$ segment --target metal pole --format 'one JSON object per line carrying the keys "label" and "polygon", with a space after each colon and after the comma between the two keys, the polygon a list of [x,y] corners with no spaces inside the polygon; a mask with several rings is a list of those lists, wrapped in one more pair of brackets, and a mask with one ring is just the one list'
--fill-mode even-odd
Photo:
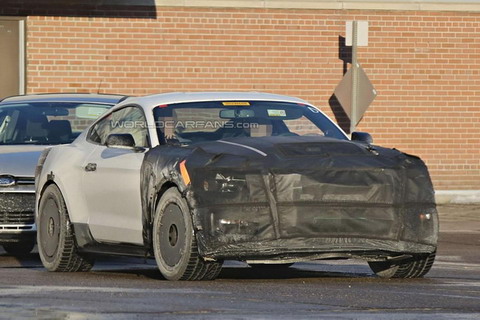
{"label": "metal pole", "polygon": [[358,71],[357,54],[358,26],[357,21],[353,21],[352,24],[352,83],[352,98],[351,107],[350,130],[350,134],[356,130],[356,125],[358,120],[357,117],[357,112],[358,90]]}
{"label": "metal pole", "polygon": [[19,94],[25,94],[25,75],[26,77],[25,70],[25,21],[20,19],[19,24]]}

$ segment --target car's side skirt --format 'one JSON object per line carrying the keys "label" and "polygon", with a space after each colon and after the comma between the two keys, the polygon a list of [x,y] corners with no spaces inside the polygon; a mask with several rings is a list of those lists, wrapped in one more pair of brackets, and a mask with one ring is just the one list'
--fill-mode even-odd
{"label": "car's side skirt", "polygon": [[73,223],[72,225],[77,245],[80,252],[91,254],[95,254],[118,255],[125,256],[146,257],[150,256],[147,249],[143,246],[133,244],[125,243],[109,243],[99,242],[94,239],[90,231],[89,225],[84,223]]}

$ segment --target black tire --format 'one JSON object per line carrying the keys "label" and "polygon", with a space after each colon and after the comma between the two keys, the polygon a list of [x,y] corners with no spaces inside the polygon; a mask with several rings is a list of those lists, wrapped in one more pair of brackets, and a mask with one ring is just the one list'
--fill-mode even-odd
{"label": "black tire", "polygon": [[35,245],[35,241],[34,240],[30,240],[28,241],[24,241],[12,243],[7,243],[3,245],[4,250],[9,254],[13,256],[24,256],[29,254],[33,249]]}
{"label": "black tire", "polygon": [[382,278],[418,278],[422,277],[429,272],[434,262],[436,253],[435,252],[425,255],[421,255],[405,260],[394,262],[387,261],[377,262],[369,262],[369,266],[376,275]]}
{"label": "black tire", "polygon": [[293,263],[274,264],[255,264],[251,263],[253,264],[249,264],[250,267],[255,269],[264,270],[281,270],[290,268],[293,264]]}
{"label": "black tire", "polygon": [[47,187],[41,196],[37,221],[37,241],[39,254],[42,262],[45,268],[50,271],[61,272],[68,272],[89,271],[93,266],[93,261],[81,256],[78,252],[74,237],[73,230],[63,196],[57,186],[53,184]]}
{"label": "black tire", "polygon": [[176,188],[170,188],[164,193],[157,206],[153,228],[153,248],[156,261],[159,269],[163,276],[168,280],[214,280],[219,274],[223,263],[219,261],[205,261],[199,254],[188,204]]}

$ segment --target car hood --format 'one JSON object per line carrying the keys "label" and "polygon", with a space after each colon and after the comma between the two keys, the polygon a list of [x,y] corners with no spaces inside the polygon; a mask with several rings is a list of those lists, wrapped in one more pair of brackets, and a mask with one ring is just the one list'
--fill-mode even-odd
{"label": "car hood", "polygon": [[41,154],[46,147],[46,146],[18,145],[12,146],[0,146],[0,175],[8,175],[26,177],[33,177],[38,160]]}
{"label": "car hood", "polygon": [[[271,187],[275,190],[274,195],[276,199],[290,199],[295,202],[307,199],[325,202],[368,204],[376,203],[381,204],[398,205],[408,202],[434,203],[433,189],[427,168],[421,159],[396,150],[353,141],[314,136],[275,137],[249,138],[238,138],[200,144],[186,159],[186,166],[191,178],[193,191],[202,190],[205,181],[223,176],[227,182],[239,179],[257,179],[256,183],[262,184],[264,179],[271,180]],[[292,198],[289,193],[293,189],[302,190],[298,198]],[[248,201],[252,199],[241,199]]]}
{"label": "car hood", "polygon": [[[405,154],[397,150],[384,148],[363,143],[316,136],[278,136],[276,137],[248,138],[235,138],[197,144],[193,153],[199,161],[191,159],[186,162],[194,162],[203,167],[215,166],[219,167],[264,169],[268,171],[279,169],[313,169],[321,166],[334,167],[338,168],[347,166],[351,168],[372,167],[397,167],[405,158]],[[203,152],[208,158],[207,162],[202,163],[200,159]]]}

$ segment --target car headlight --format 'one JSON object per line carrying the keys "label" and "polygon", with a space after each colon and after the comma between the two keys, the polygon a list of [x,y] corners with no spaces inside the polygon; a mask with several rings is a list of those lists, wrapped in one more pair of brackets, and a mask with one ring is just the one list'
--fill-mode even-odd
{"label": "car headlight", "polygon": [[227,175],[225,174],[217,173],[213,179],[206,179],[203,184],[203,189],[208,192],[210,191],[224,193],[236,193],[242,191],[246,186],[246,180],[244,176]]}

